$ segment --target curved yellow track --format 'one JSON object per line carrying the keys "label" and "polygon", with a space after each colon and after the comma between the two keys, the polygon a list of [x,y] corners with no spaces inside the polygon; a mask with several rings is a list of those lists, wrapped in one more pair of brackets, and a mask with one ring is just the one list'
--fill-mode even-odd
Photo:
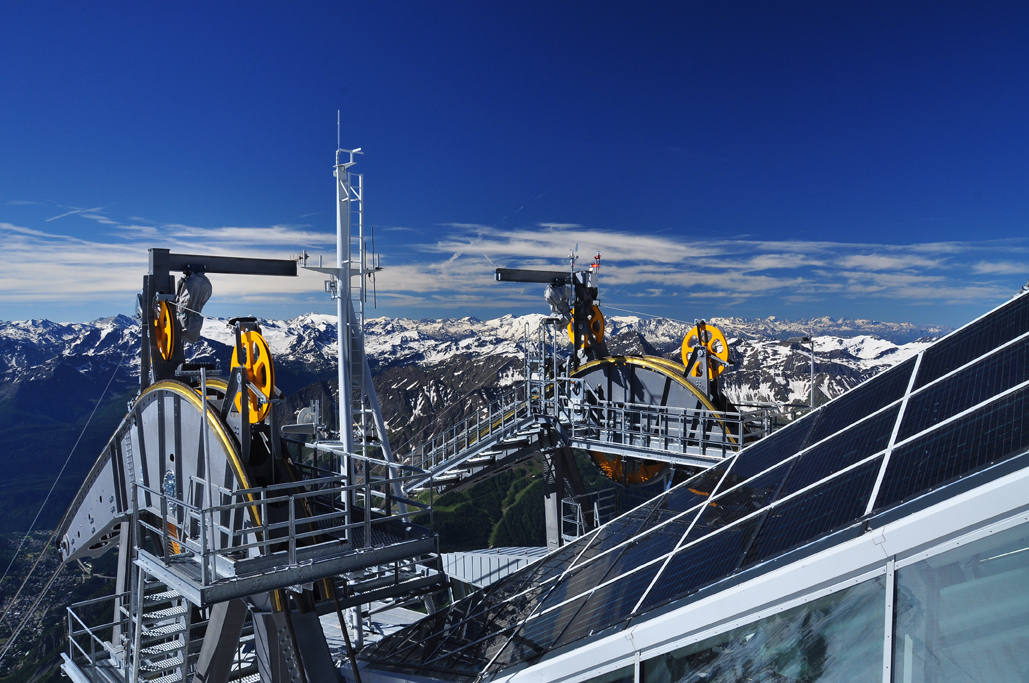
{"label": "curved yellow track", "polygon": [[[249,489],[252,485],[240,459],[235,445],[226,426],[217,416],[217,412],[212,406],[208,406],[207,414],[208,428],[212,430],[223,446],[229,458],[230,465],[242,488]],[[204,409],[203,403],[198,391],[180,382],[172,380],[163,380],[148,387],[139,397],[133,405],[133,409],[148,396],[159,391],[168,391],[178,395],[193,405],[196,410],[202,413]],[[222,380],[214,379],[207,382],[208,388],[227,389],[227,384]],[[249,508],[254,518],[255,524],[260,525],[260,519],[256,508]],[[247,499],[252,502],[256,500],[252,494],[247,494]]]}
{"label": "curved yellow track", "polygon": [[[668,377],[689,390],[708,411],[717,416],[721,413],[701,391],[686,378],[686,370],[683,365],[671,360],[658,357],[612,356],[591,361],[579,367],[571,376],[575,377],[580,376],[600,367],[620,363],[648,369]],[[589,452],[594,462],[607,477],[617,482],[623,480],[621,456],[610,457],[598,452]],[[633,484],[645,483],[658,474],[664,468],[665,463],[643,460],[639,471],[634,476]],[[738,441],[731,434],[722,419],[717,419],[725,435],[733,445]]]}
{"label": "curved yellow track", "polygon": [[647,368],[656,371],[669,377],[693,393],[706,408],[714,413],[720,413],[702,392],[684,377],[685,369],[683,365],[667,359],[647,356],[643,357],[631,356],[612,356],[591,361],[579,367],[571,376],[575,377],[599,366],[617,363],[623,363]]}

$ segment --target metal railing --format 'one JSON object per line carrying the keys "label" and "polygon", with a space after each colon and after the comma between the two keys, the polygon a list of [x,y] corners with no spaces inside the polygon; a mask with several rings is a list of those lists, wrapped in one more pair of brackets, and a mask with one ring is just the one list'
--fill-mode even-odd
{"label": "metal railing", "polygon": [[562,539],[565,543],[571,542],[615,517],[617,510],[617,489],[612,487],[598,491],[562,499],[561,531]]}
{"label": "metal railing", "polygon": [[743,443],[764,435],[771,412],[769,408],[759,408],[746,412],[713,412],[709,410],[604,401],[578,403],[567,426],[573,440],[595,441],[598,445],[616,444],[675,454],[687,454],[723,458],[737,451]]}
{"label": "metal railing", "polygon": [[[397,517],[389,513],[397,500],[393,491],[394,478],[375,479],[367,475],[360,483],[348,483],[345,475],[335,474],[325,475],[317,467],[298,466],[298,470],[309,477],[297,482],[289,482],[257,488],[231,490],[218,486],[212,487],[213,498],[220,502],[209,507],[199,507],[139,483],[137,500],[150,502],[137,516],[140,531],[161,539],[161,550],[157,559],[165,565],[190,563],[200,569],[196,579],[202,587],[247,572],[247,560],[261,559],[259,571],[277,571],[296,566],[303,560],[319,555],[319,550],[338,554],[342,548],[354,551],[374,545],[376,530],[388,535],[386,528],[397,523]],[[201,490],[207,483],[193,476],[190,481],[193,500],[206,500],[206,493]],[[403,501],[413,512],[424,512],[431,516],[431,506],[404,497]]]}
{"label": "metal railing", "polygon": [[743,444],[769,434],[776,408],[770,405],[755,404],[738,412],[715,412],[708,410],[605,401],[590,394],[583,380],[567,377],[546,379],[530,375],[495,402],[475,412],[444,431],[428,439],[418,448],[403,456],[403,463],[435,475],[494,447],[501,448],[521,431],[557,426],[578,447],[603,449],[616,446],[624,450],[635,451],[639,456],[675,460],[677,456],[698,456],[703,459],[721,459],[735,453]]}
{"label": "metal railing", "polygon": [[73,661],[94,683],[105,680],[97,669],[102,668],[117,672],[125,672],[127,664],[126,653],[117,651],[112,645],[113,633],[116,627],[128,634],[130,623],[128,612],[121,606],[128,603],[130,596],[129,591],[73,604],[67,608],[68,646],[67,659]]}
{"label": "metal railing", "polygon": [[429,438],[418,447],[403,455],[401,460],[404,464],[429,472],[458,456],[494,440],[499,435],[507,435],[535,419],[539,413],[535,411],[529,384],[523,381],[513,387],[494,402],[475,411],[447,429]]}

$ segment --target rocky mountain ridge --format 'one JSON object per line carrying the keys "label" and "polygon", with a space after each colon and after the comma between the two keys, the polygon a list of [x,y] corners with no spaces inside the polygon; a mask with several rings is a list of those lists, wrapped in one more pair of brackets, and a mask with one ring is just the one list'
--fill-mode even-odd
{"label": "rocky mountain ridge", "polygon": [[[866,377],[917,352],[926,343],[920,340],[948,332],[944,327],[825,318],[795,321],[713,318],[707,322],[722,330],[732,347],[737,366],[725,379],[734,400],[788,402],[803,399],[810,385],[801,368],[806,355],[799,346],[782,346],[781,340],[810,332],[814,337],[817,386],[828,398]],[[376,318],[365,321],[365,344],[374,372],[381,373],[390,368],[413,366],[424,368],[485,363],[496,367],[495,383],[502,386],[520,378],[517,360],[539,335],[545,316],[533,314],[518,317],[508,315],[486,321],[470,318],[425,320]],[[138,381],[138,321],[121,315],[88,323],[61,324],[43,320],[0,322],[0,399],[10,395],[18,385],[76,373],[93,381],[120,365],[117,385],[127,387]],[[336,334],[334,317],[311,313],[288,320],[259,321],[276,363],[280,388],[288,394],[317,379],[334,377]],[[613,354],[654,354],[678,359],[683,338],[692,325],[681,321],[623,316],[607,317],[607,337]],[[202,339],[190,349],[193,359],[217,361],[226,370],[234,338],[225,320],[212,318],[205,321]],[[562,331],[558,331],[559,350],[568,347]],[[380,392],[402,386],[394,381],[380,388]]]}

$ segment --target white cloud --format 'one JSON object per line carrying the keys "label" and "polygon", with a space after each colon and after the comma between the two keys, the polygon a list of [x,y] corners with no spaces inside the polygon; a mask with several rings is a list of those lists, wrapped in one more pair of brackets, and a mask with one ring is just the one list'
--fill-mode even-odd
{"label": "white cloud", "polygon": [[[385,228],[378,247],[385,270],[376,275],[375,288],[380,307],[431,316],[450,311],[490,316],[529,306],[544,308],[541,286],[494,282],[495,267],[566,269],[568,250],[578,243],[584,267],[598,250],[603,254],[600,276],[602,302],[632,301],[634,306],[675,315],[675,307],[692,301],[715,304],[727,315],[748,306],[768,311],[778,302],[813,303],[831,311],[836,302],[874,300],[898,305],[999,303],[1016,289],[1029,274],[1029,258],[1020,263],[1020,254],[1029,254],[1029,240],[929,243],[902,245],[742,238],[716,239],[687,235],[601,231],[563,223],[505,229],[473,223],[450,223],[434,227],[434,243],[412,243],[412,237],[424,232],[399,226]],[[304,225],[228,226],[209,228],[180,224],[153,225],[143,219],[120,225],[99,208],[63,209],[79,216],[100,223],[104,232],[88,238],[0,222],[0,304],[131,301],[147,268],[147,248],[160,247],[180,253],[287,258],[303,249],[333,259],[336,235]],[[297,313],[326,305],[322,282],[326,276],[303,270],[297,279],[212,275],[217,300],[259,305],[276,304],[295,306]]]}
{"label": "white cloud", "polygon": [[[300,247],[334,246],[334,236],[281,226],[251,229],[228,228],[209,231],[183,226],[124,226],[115,230],[112,241],[93,240],[32,229],[8,223],[0,223],[0,303],[42,302],[72,303],[130,296],[139,289],[142,275],[148,267],[148,247],[159,247],[182,253],[202,252],[213,255],[287,258]],[[273,284],[267,279],[243,276],[211,275],[218,294],[241,297],[272,291],[275,296],[321,294],[324,276],[303,270],[298,278],[275,278]],[[253,245],[271,245],[261,249]]]}
{"label": "white cloud", "polygon": [[849,255],[841,259],[839,263],[844,267],[875,271],[900,270],[915,268],[937,268],[941,263],[941,259],[929,259],[911,254],[894,256],[878,253],[863,253]]}
{"label": "white cloud", "polygon": [[981,261],[972,265],[973,272],[986,274],[1005,275],[1016,275],[1029,278],[1029,260],[1021,262],[1002,261],[1000,262],[989,262]]}

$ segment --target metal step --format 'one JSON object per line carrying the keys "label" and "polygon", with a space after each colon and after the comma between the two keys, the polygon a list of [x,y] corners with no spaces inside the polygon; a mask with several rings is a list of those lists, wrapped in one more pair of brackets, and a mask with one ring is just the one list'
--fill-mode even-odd
{"label": "metal step", "polygon": [[496,459],[496,455],[492,453],[486,453],[468,459],[464,461],[464,464],[471,466],[479,466],[493,463]]}
{"label": "metal step", "polygon": [[251,673],[246,675],[241,678],[236,679],[230,678],[231,683],[260,683],[261,679],[259,673]]}
{"label": "metal step", "polygon": [[148,594],[144,597],[145,601],[149,603],[153,603],[166,601],[170,601],[181,598],[181,594],[174,590],[167,589],[161,591]]}
{"label": "metal step", "polygon": [[145,661],[139,664],[140,671],[155,672],[162,672],[183,666],[183,660],[181,654],[161,660],[153,661]]}
{"label": "metal step", "polygon": [[153,655],[178,651],[183,649],[188,646],[184,641],[176,640],[168,640],[154,645],[141,648],[139,653],[146,655]]}
{"label": "metal step", "polygon": [[162,638],[180,634],[186,631],[185,625],[180,623],[151,627],[143,626],[142,635],[149,638]]}
{"label": "metal step", "polygon": [[188,610],[186,606],[177,606],[142,614],[144,619],[157,620],[170,618],[185,615]]}
{"label": "metal step", "polygon": [[147,683],[180,683],[183,681],[183,677],[177,674],[168,674],[156,678],[144,679]]}

